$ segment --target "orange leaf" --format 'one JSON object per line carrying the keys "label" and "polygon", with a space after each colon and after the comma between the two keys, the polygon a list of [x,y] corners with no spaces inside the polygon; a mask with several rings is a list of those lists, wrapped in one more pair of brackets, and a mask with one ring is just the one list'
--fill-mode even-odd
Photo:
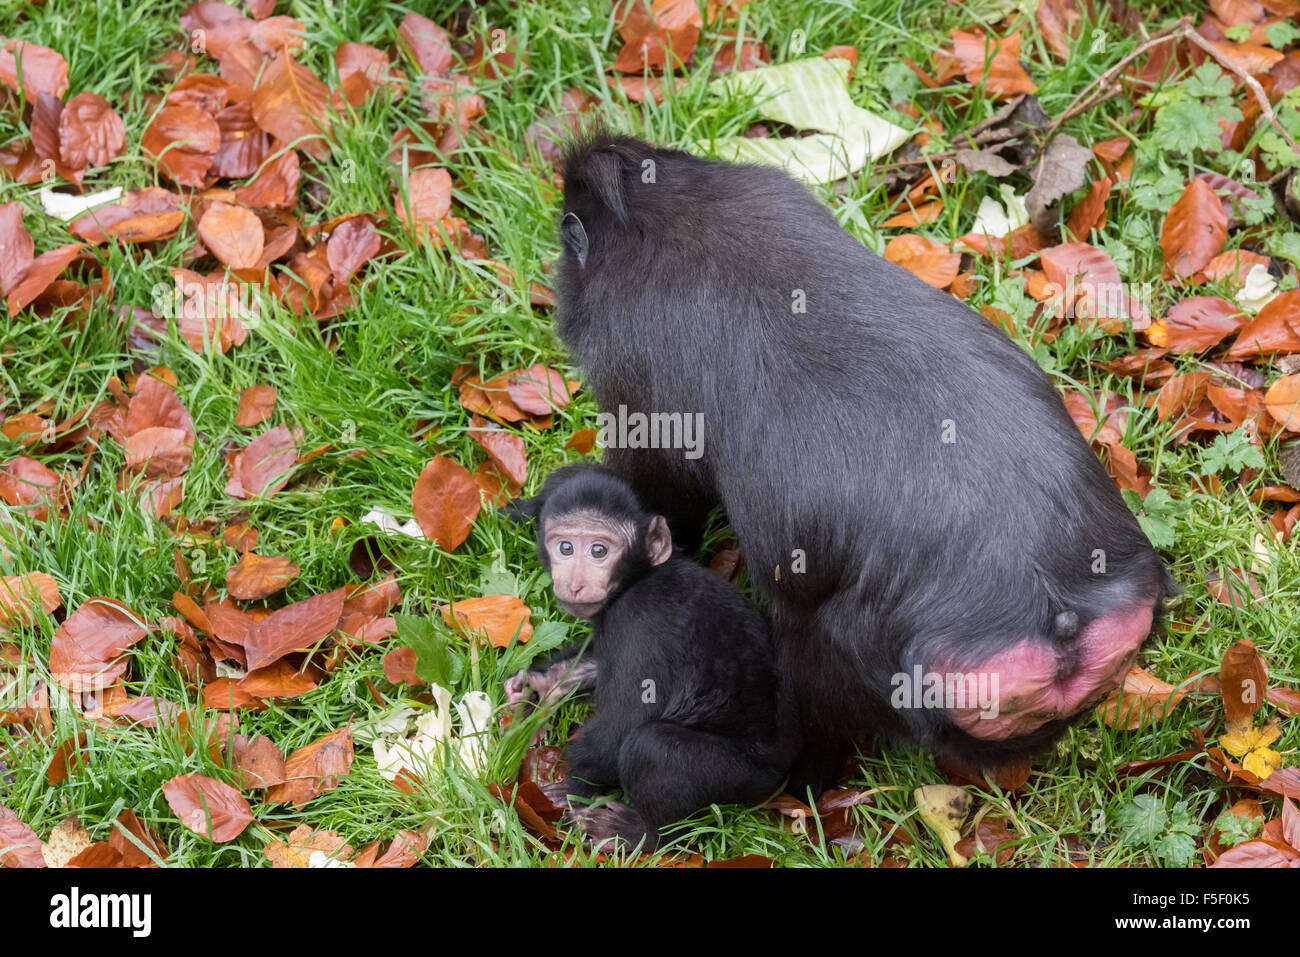
{"label": "orange leaf", "polygon": [[452,551],[466,540],[480,509],[478,485],[470,472],[450,458],[438,455],[425,466],[415,484],[412,495],[412,504],[415,517],[426,537],[448,551]]}
{"label": "orange leaf", "polygon": [[264,230],[261,222],[255,214],[246,208],[215,201],[204,214],[198,225],[198,233],[203,242],[218,260],[232,269],[253,269],[259,264],[264,248]]}
{"label": "orange leaf", "polygon": [[33,240],[23,224],[23,207],[17,203],[0,204],[0,293],[7,294],[34,258],[34,247]]}
{"label": "orange leaf", "polygon": [[1241,308],[1226,300],[1215,296],[1199,296],[1185,299],[1173,306],[1165,318],[1153,322],[1145,334],[1152,343],[1177,352],[1199,351],[1211,348],[1241,328],[1250,318]]}
{"label": "orange leaf", "polygon": [[1139,464],[1134,453],[1122,444],[1115,442],[1104,446],[1104,459],[1107,470],[1119,488],[1138,492],[1144,499],[1149,492],[1151,485],[1151,472]]}
{"label": "orange leaf", "polygon": [[1075,238],[1082,241],[1088,238],[1092,230],[1104,228],[1106,221],[1106,204],[1112,184],[1107,177],[1092,183],[1087,194],[1073,207],[1067,226],[1068,232]]}
{"label": "orange leaf", "polygon": [[68,228],[72,234],[93,244],[104,244],[112,237],[131,242],[147,242],[168,238],[175,233],[185,218],[185,211],[180,208],[181,198],[171,191],[158,187],[148,187],[141,190],[131,191],[118,203],[99,207],[74,220]]}
{"label": "orange leaf", "polygon": [[262,74],[252,100],[253,116],[258,126],[281,141],[303,150],[318,160],[326,158],[330,151],[328,142],[322,132],[329,134],[328,106],[331,92],[311,71],[284,53],[273,58]]}
{"label": "orange leaf", "polygon": [[615,17],[624,45],[612,67],[615,71],[632,74],[644,74],[646,70],[667,72],[679,67],[690,58],[698,42],[702,21],[700,10],[694,0],[629,0],[615,9]]}
{"label": "orange leaf", "polygon": [[1236,360],[1255,359],[1279,353],[1300,352],[1300,288],[1281,293],[1265,305],[1255,317],[1242,331],[1227,352],[1227,358]]}
{"label": "orange leaf", "polygon": [[518,422],[529,418],[529,414],[515,405],[509,394],[510,383],[515,373],[506,373],[484,382],[477,376],[468,376],[458,385],[460,402],[465,408],[503,423]]}
{"label": "orange leaf", "polygon": [[477,417],[471,422],[470,435],[488,454],[494,465],[516,486],[521,486],[525,483],[527,466],[524,442],[521,436],[507,431],[481,417]]}
{"label": "orange leaf", "polygon": [[1214,14],[1227,26],[1256,23],[1264,19],[1265,13],[1263,6],[1256,0],[1210,0],[1209,5]]}
{"label": "orange leaf", "polygon": [[285,660],[279,660],[268,666],[251,671],[237,682],[237,691],[259,699],[287,699],[297,697],[310,691],[317,687],[317,683],[307,671],[296,668]]}
{"label": "orange leaf", "polygon": [[299,574],[300,568],[283,556],[265,557],[249,551],[243,554],[235,567],[227,572],[227,592],[234,598],[244,600],[256,600],[264,598],[282,589]]}
{"label": "orange leaf", "polygon": [[239,688],[238,682],[231,678],[221,677],[203,687],[201,699],[204,707],[218,711],[230,711],[236,709],[249,709],[260,710],[266,707],[261,700]]}
{"label": "orange leaf", "polygon": [[596,431],[592,429],[583,429],[575,432],[564,445],[564,449],[573,450],[581,454],[585,454],[591,451],[595,446],[597,435]]}
{"label": "orange leaf", "polygon": [[687,82],[684,78],[674,77],[606,76],[605,83],[608,88],[619,91],[631,102],[640,103],[651,101],[659,105],[670,92],[674,93],[682,89]]}
{"label": "orange leaf", "polygon": [[[0,82],[16,91],[25,92],[29,102],[34,101],[43,92],[60,98],[67,89],[68,66],[61,54],[47,47],[14,38],[6,39],[0,37],[4,44],[0,51]],[[21,62],[21,83],[19,72]]]}
{"label": "orange leaf", "polygon": [[395,208],[400,221],[418,232],[427,232],[437,235],[440,222],[450,213],[452,184],[451,176],[446,169],[427,167],[411,171],[407,183],[406,198],[399,194],[395,198]]}
{"label": "orange leaf", "polygon": [[1125,678],[1123,685],[1110,694],[1100,707],[1103,719],[1108,726],[1134,730],[1151,720],[1163,720],[1188,692],[1182,686],[1176,688],[1154,677],[1140,667],[1134,666]]}
{"label": "orange leaf", "polygon": [[[9,868],[41,868],[46,866],[41,850],[42,842],[35,832],[8,809],[0,804],[0,867]],[[0,58],[0,70],[4,61]]]}
{"label": "orange leaf", "polygon": [[328,261],[335,283],[346,284],[358,270],[377,255],[382,247],[382,241],[369,216],[362,215],[349,218],[335,227],[331,232],[326,245]]}
{"label": "orange leaf", "polygon": [[474,633],[483,633],[494,647],[506,647],[517,630],[519,643],[526,642],[531,636],[533,628],[528,620],[532,610],[515,596],[500,594],[454,602],[449,606],[437,606],[447,624],[463,634]]}
{"label": "orange leaf", "polygon": [[889,218],[881,224],[881,228],[910,228],[920,225],[931,223],[937,220],[943,208],[943,203],[939,200],[934,200],[920,205]]}
{"label": "orange leaf", "polygon": [[1227,229],[1227,218],[1220,201],[1212,188],[1201,179],[1193,178],[1166,215],[1161,234],[1161,244],[1166,264],[1176,275],[1186,278],[1203,269],[1221,249],[1226,239]]}
{"label": "orange leaf", "polygon": [[74,170],[103,166],[125,151],[124,123],[107,100],[95,93],[83,92],[69,100],[61,113],[59,123],[60,159],[63,165]]}
{"label": "orange leaf", "polygon": [[84,244],[74,243],[48,251],[31,261],[13,283],[6,300],[10,316],[15,316],[20,310],[46,291],[68,264],[78,255]]}
{"label": "orange leaf", "polygon": [[345,600],[343,614],[346,619],[352,616],[360,616],[370,619],[385,615],[402,601],[402,594],[394,576],[390,575],[382,580],[361,585],[353,585],[345,586]]}
{"label": "orange leaf", "polygon": [[1156,406],[1159,419],[1165,421],[1184,414],[1199,405],[1204,398],[1211,379],[1211,374],[1207,372],[1194,372],[1175,376],[1168,380],[1161,388],[1156,397]]}
{"label": "orange leaf", "polygon": [[177,815],[182,824],[197,834],[219,843],[227,842],[239,836],[253,820],[248,803],[231,786],[199,774],[189,774],[175,777],[163,785],[162,791],[168,804]]}
{"label": "orange leaf", "polygon": [[165,107],[156,115],[144,134],[141,142],[145,152],[155,158],[161,168],[180,186],[201,188],[204,184],[205,176],[221,143],[221,134],[216,120],[206,112],[193,105],[173,105]]}
{"label": "orange leaf", "polygon": [[401,42],[422,72],[431,76],[440,76],[445,74],[456,60],[446,31],[432,21],[415,13],[408,13],[399,27],[398,33]]}
{"label": "orange leaf", "polygon": [[41,572],[30,572],[19,576],[6,576],[0,579],[0,629],[31,624],[35,621],[35,610],[39,605],[47,615],[62,603],[57,583],[52,576]]}
{"label": "orange leaf", "polygon": [[1126,403],[1118,394],[1108,390],[1096,396],[1100,412],[1093,412],[1094,403],[1090,393],[1071,389],[1063,394],[1062,399],[1073,420],[1087,442],[1097,441],[1104,444],[1121,443],[1128,417],[1122,406]]}
{"label": "orange leaf", "polygon": [[1280,843],[1264,840],[1251,840],[1227,849],[1211,866],[1218,868],[1300,868],[1300,850]]}
{"label": "orange leaf", "polygon": [[293,752],[285,762],[285,783],[274,786],[266,794],[267,803],[283,803],[290,802],[299,807],[309,802],[321,793],[337,788],[340,778],[349,774],[354,755],[351,729],[343,728],[322,737],[310,744]]}
{"label": "orange leaf", "polygon": [[1266,46],[1250,43],[1215,42],[1211,43],[1223,56],[1248,75],[1267,72],[1284,57],[1283,53]]}
{"label": "orange leaf", "polygon": [[274,54],[281,51],[297,50],[303,46],[305,27],[301,22],[291,17],[282,15],[271,17],[254,24],[249,31],[248,38],[257,49],[267,54]]}
{"label": "orange leaf", "polygon": [[388,849],[382,854],[378,854],[379,842],[377,841],[366,847],[354,861],[357,867],[374,868],[408,868],[414,866],[427,846],[429,840],[423,834],[401,829],[394,837]]}
{"label": "orange leaf", "polygon": [[119,853],[122,867],[152,867],[157,866],[152,858],[125,836],[126,832],[132,835],[143,845],[152,850],[159,859],[165,862],[169,856],[166,846],[156,832],[140,821],[134,811],[129,808],[121,812],[116,821],[116,826],[111,832],[108,839],[108,845]]}
{"label": "orange leaf", "polygon": [[49,508],[59,509],[61,481],[58,475],[40,462],[25,456],[19,456],[0,465],[0,498],[9,505],[15,507],[19,515],[25,515],[36,521],[44,521],[49,517]]}
{"label": "orange leaf", "polygon": [[1281,378],[1272,385],[1265,395],[1264,400],[1270,415],[1285,429],[1295,432],[1300,432],[1300,375],[1289,375]]}
{"label": "orange leaf", "polygon": [[235,418],[235,424],[244,427],[255,426],[266,420],[273,410],[277,400],[277,392],[274,387],[267,385],[254,385],[241,392],[238,408]]}
{"label": "orange leaf", "polygon": [[501,507],[508,503],[513,496],[521,490],[521,486],[514,483],[504,475],[492,461],[488,461],[481,464],[475,471],[474,476],[479,488],[483,492],[490,507]]}
{"label": "orange leaf", "polygon": [[1068,41],[1077,30],[1080,15],[1072,0],[1039,0],[1036,6],[1036,16],[1043,34],[1054,52],[1063,59],[1067,58],[1069,53]]}
{"label": "orange leaf", "polygon": [[1024,258],[1038,252],[1051,245],[1052,239],[1040,232],[1032,222],[1013,231],[1004,237],[989,237],[985,234],[968,234],[957,239],[961,243],[980,255],[996,258],[1008,257],[1013,260]]}
{"label": "orange leaf", "polygon": [[233,741],[232,769],[235,770],[243,789],[265,788],[284,783],[285,779],[285,761],[279,749],[270,738],[260,735],[254,737],[235,735]]}
{"label": "orange leaf", "polygon": [[527,369],[509,376],[507,390],[511,400],[519,409],[534,415],[545,416],[554,411],[563,411],[568,405],[572,396],[561,373],[542,364],[534,364]]}
{"label": "orange leaf", "polygon": [[1263,593],[1254,575],[1247,571],[1229,567],[1221,571],[1212,572],[1207,578],[1207,591],[1218,601],[1235,608],[1247,604],[1254,604],[1262,599]]}
{"label": "orange leaf", "polygon": [[975,84],[983,83],[988,91],[1000,97],[1012,96],[1019,93],[1033,93],[1037,88],[1020,63],[1021,41],[1019,30],[1000,40],[956,29],[951,32],[954,53],[968,82]]}
{"label": "orange leaf", "polygon": [[407,647],[393,649],[386,654],[383,660],[383,667],[385,678],[393,684],[399,684],[403,683],[417,685],[425,683],[416,673],[417,655],[414,649]]}
{"label": "orange leaf", "polygon": [[176,478],[182,475],[190,464],[194,442],[192,417],[170,385],[153,376],[140,378],[136,393],[129,402],[124,427],[127,469],[143,470],[146,476],[153,478]]}
{"label": "orange leaf", "polygon": [[296,150],[288,149],[266,164],[249,183],[236,189],[235,197],[238,202],[252,208],[273,207],[293,207],[297,202],[297,192],[300,179],[300,162]]}
{"label": "orange leaf", "polygon": [[86,600],[57,630],[51,645],[49,664],[52,678],[70,691],[87,691],[106,686],[121,676],[127,668],[127,661],[121,656],[135,643],[149,633],[137,615],[122,603],[110,598],[98,597]]}
{"label": "orange leaf", "polygon": [[1269,257],[1243,249],[1224,251],[1213,258],[1201,271],[1207,280],[1226,282],[1234,291],[1244,287],[1248,273],[1257,265],[1268,267],[1270,263]]}
{"label": "orange leaf", "polygon": [[1083,242],[1074,242],[1060,245],[1041,251],[1040,260],[1047,278],[1063,294],[1062,307],[1067,311],[1073,309],[1078,315],[1113,319],[1122,313],[1131,311],[1118,268],[1108,254],[1099,248]]}
{"label": "orange leaf", "polygon": [[1219,673],[1221,697],[1227,720],[1232,721],[1253,716],[1263,703],[1267,687],[1267,667],[1252,641],[1239,640],[1227,649],[1223,657]]}
{"label": "orange leaf", "polygon": [[297,445],[291,432],[286,426],[280,425],[261,435],[234,456],[230,466],[230,478],[225,491],[236,498],[247,499],[270,496],[287,485],[297,460]]}
{"label": "orange leaf", "polygon": [[269,155],[272,139],[269,134],[257,127],[250,102],[244,101],[229,105],[215,114],[221,137],[221,143],[213,159],[210,174],[218,177],[239,178],[250,176],[257,172]]}
{"label": "orange leaf", "polygon": [[941,243],[915,234],[905,234],[890,241],[885,247],[884,258],[901,266],[930,285],[940,289],[948,288],[958,274],[961,255],[952,253]]}
{"label": "orange leaf", "polygon": [[307,650],[328,636],[338,625],[342,616],[344,597],[342,588],[313,597],[283,607],[257,622],[249,632],[243,644],[249,669],[261,668],[278,660],[291,652]]}
{"label": "orange leaf", "polygon": [[350,76],[359,74],[365,78],[369,87],[368,94],[386,83],[391,83],[399,92],[403,86],[402,72],[393,68],[385,52],[368,44],[357,42],[344,42],[337,47],[335,53],[335,61],[341,84],[346,82]]}

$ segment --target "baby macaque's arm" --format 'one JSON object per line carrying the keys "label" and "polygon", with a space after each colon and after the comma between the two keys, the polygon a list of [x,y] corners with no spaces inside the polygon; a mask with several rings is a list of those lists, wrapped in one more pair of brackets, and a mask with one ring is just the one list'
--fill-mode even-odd
{"label": "baby macaque's arm", "polygon": [[509,707],[531,700],[538,706],[554,703],[575,690],[584,695],[594,690],[597,678],[597,662],[591,657],[578,660],[570,656],[551,663],[541,670],[521,670],[505,682],[506,702]]}

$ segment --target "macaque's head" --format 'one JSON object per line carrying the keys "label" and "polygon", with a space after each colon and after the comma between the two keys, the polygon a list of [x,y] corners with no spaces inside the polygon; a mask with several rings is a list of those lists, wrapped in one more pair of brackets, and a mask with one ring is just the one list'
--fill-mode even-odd
{"label": "macaque's head", "polygon": [[559,470],[548,479],[540,495],[529,502],[538,520],[538,550],[542,563],[552,576],[555,594],[566,611],[578,617],[591,617],[608,605],[617,593],[672,556],[672,538],[665,517],[649,514],[629,486],[599,466],[575,466]]}
{"label": "macaque's head", "polygon": [[[568,144],[563,163],[565,187],[563,212],[560,219],[561,271],[576,286],[582,286],[605,270],[623,263],[629,257],[635,261],[640,253],[638,234],[652,223],[657,233],[664,233],[662,223],[675,223],[682,209],[661,204],[670,201],[665,167],[681,162],[701,162],[679,151],[658,148],[630,137],[615,135],[604,129],[596,129]],[[642,261],[635,275],[644,277],[646,264]]]}

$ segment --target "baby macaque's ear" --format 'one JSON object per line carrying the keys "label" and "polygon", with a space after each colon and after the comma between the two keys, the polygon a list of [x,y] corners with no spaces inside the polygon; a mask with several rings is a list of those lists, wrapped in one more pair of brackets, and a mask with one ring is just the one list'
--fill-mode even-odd
{"label": "baby macaque's ear", "polygon": [[663,516],[655,515],[650,523],[646,539],[647,554],[652,565],[659,565],[665,563],[672,555],[672,539],[667,521]]}

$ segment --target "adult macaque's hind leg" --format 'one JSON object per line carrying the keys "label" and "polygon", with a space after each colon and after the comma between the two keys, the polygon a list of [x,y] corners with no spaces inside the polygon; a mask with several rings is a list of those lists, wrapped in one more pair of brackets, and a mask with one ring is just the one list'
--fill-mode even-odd
{"label": "adult macaque's hind leg", "polygon": [[647,849],[656,846],[664,828],[713,803],[748,803],[770,795],[783,781],[783,771],[753,754],[753,743],[718,735],[664,721],[651,721],[635,729],[624,741],[618,755],[618,773],[628,805],[636,812],[635,817],[624,814],[613,822],[617,825],[635,821],[642,833],[623,833],[619,835],[634,843],[645,836]]}

